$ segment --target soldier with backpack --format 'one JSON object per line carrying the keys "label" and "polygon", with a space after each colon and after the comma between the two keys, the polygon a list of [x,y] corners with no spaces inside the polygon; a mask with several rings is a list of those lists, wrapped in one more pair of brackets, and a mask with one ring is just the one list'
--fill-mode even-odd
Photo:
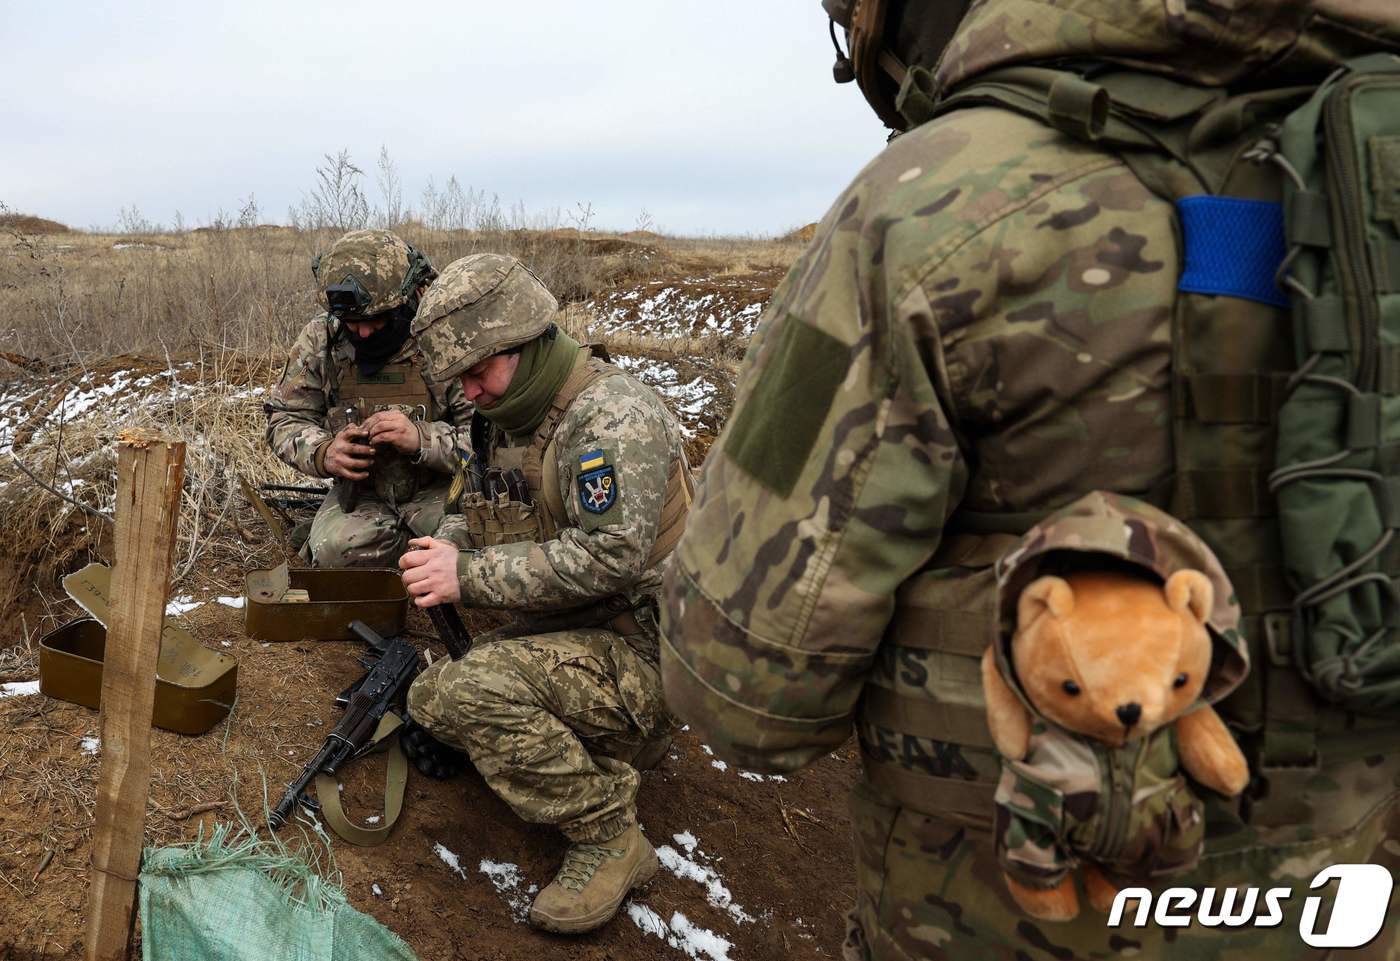
{"label": "soldier with backpack", "polygon": [[[1366,958],[1394,957],[1400,926],[1393,917],[1363,948],[1306,919],[1310,883],[1329,865],[1368,862],[1400,868],[1400,555],[1400,294],[1400,7],[1350,0],[1197,3],[1193,0],[909,2],[826,0],[850,52],[837,48],[836,79],[854,80],[896,137],[839,198],[770,304],[740,379],[735,413],[706,462],[691,519],[667,579],[661,666],[669,703],[721,755],[756,770],[792,771],[858,735],[864,774],[853,794],[858,888],[845,949],[848,959],[1309,958],[1343,946]],[[1239,800],[1206,795],[1206,844],[1199,866],[1172,886],[1287,888],[1281,924],[1260,913],[1230,927],[1117,924],[1092,911],[1054,925],[1024,916],[1001,883],[991,822],[998,762],[985,727],[976,664],[994,632],[995,562],[1044,516],[1096,489],[1142,500],[1182,521],[1218,556],[1237,592],[1252,670],[1218,709],[1250,761],[1251,783]]]}

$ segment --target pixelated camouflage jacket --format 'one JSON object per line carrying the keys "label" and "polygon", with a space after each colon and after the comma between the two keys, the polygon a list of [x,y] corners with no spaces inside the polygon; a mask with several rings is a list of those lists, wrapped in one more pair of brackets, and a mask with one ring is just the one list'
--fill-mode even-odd
{"label": "pixelated camouflage jacket", "polygon": [[[943,596],[990,607],[991,575],[957,560],[947,525],[958,511],[1038,516],[1095,489],[1145,496],[1172,472],[1170,421],[1171,314],[1181,267],[1171,206],[1146,188],[1118,157],[1006,110],[976,107],[954,111],[896,138],[839,197],[767,306],[740,372],[735,412],[705,463],[699,493],[671,570],[663,612],[663,674],[672,705],[715,749],[753,768],[785,771],[809,762],[847,739],[866,683],[933,700],[940,677],[928,651],[888,640],[898,599],[918,580],[945,579]],[[1242,2],[985,0],[972,6],[936,71],[941,88],[953,87],[994,66],[1093,54],[1152,70],[1181,69],[1197,80],[1231,81],[1265,63],[1289,79],[1319,80],[1340,58],[1400,37],[1400,11],[1359,0]],[[947,755],[939,739],[889,735],[891,759],[960,777],[995,778],[995,767]]]}
{"label": "pixelated camouflage jacket", "polygon": [[[263,407],[267,416],[266,440],[280,460],[301,472],[314,477],[325,476],[316,470],[316,450],[335,435],[329,425],[329,415],[336,402],[333,392],[354,364],[354,349],[347,336],[338,337],[330,355],[336,369],[328,376],[326,368],[326,339],[340,324],[321,315],[306,324],[293,346],[281,378]],[[466,446],[465,427],[470,419],[472,407],[457,381],[437,383],[428,380],[427,384],[437,409],[438,420],[419,423],[422,456],[416,462],[436,472],[450,473],[456,464],[454,451],[459,445]],[[415,341],[410,337],[388,363],[410,362],[426,376],[427,366]]]}
{"label": "pixelated camouflage jacket", "polygon": [[1215,554],[1185,524],[1147,503],[1097,491],[1052,514],[1025,535],[1020,545],[1003,555],[996,564],[998,629],[994,650],[999,671],[1034,716],[1029,749],[1024,759],[1002,759],[1002,775],[995,795],[997,850],[1003,868],[1029,887],[1051,887],[1082,858],[1090,858],[1112,877],[1140,882],[1193,867],[1204,840],[1204,807],[1181,774],[1172,725],[1115,748],[1062,729],[1040,715],[1017,678],[1011,658],[1019,595],[1036,577],[1056,571],[1055,563],[1066,553],[1104,555],[1126,562],[1163,581],[1181,569],[1204,572],[1214,586],[1214,609],[1206,624],[1216,648],[1200,702],[1214,704],[1236,688],[1249,670],[1247,646],[1239,630],[1240,611],[1231,585]]}
{"label": "pixelated camouflage jacket", "polygon": [[[663,564],[647,569],[647,559],[655,542],[671,464],[680,456],[682,437],[679,423],[654,391],[620,371],[596,379],[577,396],[562,417],[554,435],[556,480],[570,524],[544,543],[524,542],[473,549],[460,516],[446,516],[437,535],[463,548],[458,561],[463,604],[520,611],[564,611],[622,595],[635,607],[653,601],[659,589]],[[584,507],[587,490],[580,477],[610,467],[614,500],[598,514]]]}

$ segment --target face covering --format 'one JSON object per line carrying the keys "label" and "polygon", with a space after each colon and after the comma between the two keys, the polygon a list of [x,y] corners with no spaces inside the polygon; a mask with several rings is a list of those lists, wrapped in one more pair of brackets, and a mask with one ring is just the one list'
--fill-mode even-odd
{"label": "face covering", "polygon": [[559,330],[553,337],[542,336],[524,345],[520,353],[520,360],[507,391],[489,408],[477,408],[477,412],[513,437],[532,434],[542,422],[553,400],[566,381],[578,357],[580,344]]}
{"label": "face covering", "polygon": [[406,305],[395,310],[392,317],[378,330],[366,337],[360,338],[347,326],[342,327],[353,348],[357,367],[361,376],[371,376],[382,369],[408,339],[414,310]]}

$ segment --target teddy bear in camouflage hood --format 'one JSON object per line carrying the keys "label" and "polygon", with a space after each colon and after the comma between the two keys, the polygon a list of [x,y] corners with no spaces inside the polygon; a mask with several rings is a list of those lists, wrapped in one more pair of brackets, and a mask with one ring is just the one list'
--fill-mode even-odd
{"label": "teddy bear in camouflage hood", "polygon": [[1142,884],[1195,866],[1204,838],[1204,808],[1181,771],[1225,795],[1239,794],[1248,779],[1248,764],[1211,705],[1239,685],[1249,667],[1232,588],[1212,551],[1178,520],[1140,501],[1096,491],[1047,518],[997,563],[999,635],[983,656],[982,673],[991,733],[1004,760],[996,797],[997,854],[1016,902],[1035,917],[1061,921],[1079,913],[1072,871],[1083,860],[1090,901],[1106,912],[1122,883]]}

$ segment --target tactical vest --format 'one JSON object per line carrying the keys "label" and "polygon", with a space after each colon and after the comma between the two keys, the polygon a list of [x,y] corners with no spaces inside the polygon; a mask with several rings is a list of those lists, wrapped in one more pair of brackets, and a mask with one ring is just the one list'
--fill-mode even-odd
{"label": "tactical vest", "polygon": [[[1392,538],[1400,523],[1400,98],[1400,60],[1376,54],[1350,63],[1322,86],[1237,94],[1107,65],[1091,65],[1078,72],[1028,66],[991,71],[928,107],[928,118],[969,106],[1012,110],[1117,154],[1149,190],[1176,205],[1183,270],[1173,308],[1172,379],[1174,474],[1156,490],[1128,491],[1186,522],[1216,553],[1237,590],[1253,669],[1243,685],[1217,707],[1244,748],[1255,778],[1235,815],[1256,826],[1307,824],[1306,786],[1322,768],[1400,749],[1400,545]],[[978,659],[996,632],[994,561],[1058,503],[1014,515],[955,511],[930,565],[905,583],[857,717],[870,781],[913,810],[986,824],[999,766],[985,718]],[[1321,156],[1315,169],[1295,169],[1280,152],[1309,153]],[[919,97],[918,76],[901,96]],[[1294,290],[1282,296],[1274,277]]]}
{"label": "tactical vest", "polygon": [[[555,436],[558,426],[582,392],[600,378],[623,372],[594,353],[594,348],[584,347],[541,423],[527,443],[511,446],[500,446],[501,433],[478,415],[473,422],[473,439],[481,441],[477,455],[481,462],[506,471],[517,469],[524,475],[530,500],[512,499],[506,490],[490,497],[476,491],[464,494],[455,510],[463,517],[472,545],[487,546],[529,541],[538,543],[555,538],[560,530],[574,526],[566,510],[563,493],[559,488]],[[655,541],[644,568],[648,570],[665,560],[680,539],[693,495],[693,479],[683,451],[670,464],[667,487]]]}
{"label": "tactical vest", "polygon": [[[330,398],[332,413],[356,407],[361,400],[366,415],[392,409],[399,411],[416,423],[436,421],[439,411],[420,367],[407,360],[390,363],[372,375],[362,375],[353,362],[341,367],[332,360],[336,375]],[[422,489],[442,478],[429,468],[412,463],[411,458],[391,448],[376,449],[374,466],[370,469],[370,481],[378,497],[392,506],[410,501]],[[336,430],[344,424],[344,414],[331,419]]]}

